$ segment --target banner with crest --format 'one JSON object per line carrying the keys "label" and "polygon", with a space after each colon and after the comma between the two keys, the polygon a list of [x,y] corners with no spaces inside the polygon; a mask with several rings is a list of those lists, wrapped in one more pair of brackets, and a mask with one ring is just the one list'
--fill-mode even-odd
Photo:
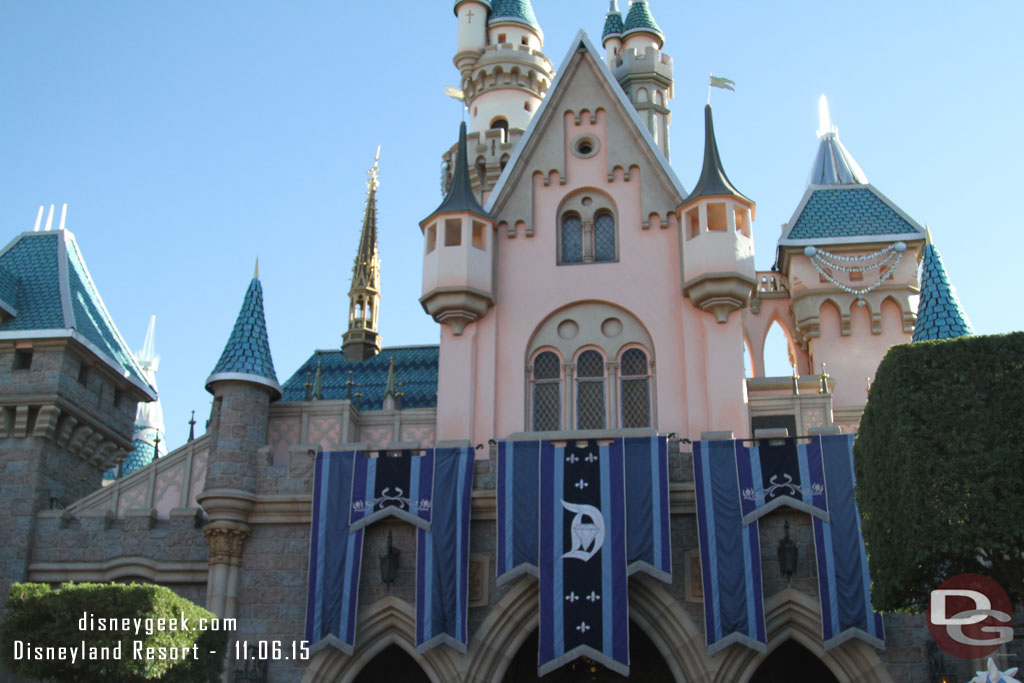
{"label": "banner with crest", "polygon": [[329,644],[350,655],[355,647],[357,609],[365,527],[386,516],[396,517],[417,527],[416,608],[417,649],[421,652],[443,642],[464,653],[467,640],[470,507],[474,456],[470,447],[391,452],[338,451],[318,453],[315,465],[306,622],[306,637],[315,651]]}

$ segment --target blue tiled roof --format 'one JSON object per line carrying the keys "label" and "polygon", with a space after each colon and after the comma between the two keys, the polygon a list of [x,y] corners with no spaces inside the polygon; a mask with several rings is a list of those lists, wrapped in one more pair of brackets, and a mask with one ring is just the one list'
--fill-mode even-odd
{"label": "blue tiled roof", "polygon": [[259,279],[254,277],[248,288],[231,334],[226,344],[220,359],[211,373],[211,378],[223,374],[238,374],[249,375],[271,381],[276,386],[277,381],[270,350],[264,312],[262,287]]}
{"label": "blue tiled roof", "polygon": [[492,3],[490,17],[488,23],[490,24],[502,19],[513,19],[537,29],[541,29],[534,12],[530,0],[494,0]]}
{"label": "blue tiled roof", "polygon": [[606,15],[606,19],[602,33],[602,39],[607,37],[610,35],[619,35],[623,33],[624,29],[624,25],[621,13],[616,11],[617,12],[610,12]]}
{"label": "blue tiled roof", "polygon": [[973,328],[959,301],[954,288],[950,282],[939,252],[931,243],[925,246],[922,263],[921,292],[913,341],[919,341],[954,338],[973,334]]}
{"label": "blue tiled roof", "polygon": [[[74,236],[66,230],[25,233],[19,236],[0,254],[0,269],[6,274],[0,277],[0,296],[13,296],[9,302],[17,308],[17,315],[0,323],[0,332],[11,332],[73,329],[143,387],[150,387],[108,313],[90,276]],[[70,318],[65,317],[64,295],[69,297]],[[65,260],[63,274],[61,267],[62,253]]]}
{"label": "blue tiled roof", "polygon": [[324,400],[349,398],[349,389],[346,383],[350,380],[356,384],[351,389],[352,394],[362,393],[361,406],[362,410],[380,410],[383,404],[391,359],[395,360],[395,378],[403,395],[402,408],[437,407],[437,391],[439,347],[435,346],[387,347],[371,358],[361,361],[348,361],[340,351],[317,351],[283,385],[283,401],[305,401],[305,385],[315,374],[318,361],[322,362],[321,391]]}
{"label": "blue tiled roof", "polygon": [[[139,470],[153,462],[154,458],[154,444],[150,441],[139,438],[133,439],[133,447],[127,458],[121,464],[121,476],[125,477]],[[104,476],[104,480],[113,480],[117,479],[118,466],[114,466],[105,472]],[[161,433],[161,445],[163,441],[163,436]]]}
{"label": "blue tiled roof", "polygon": [[820,189],[814,190],[800,213],[787,237],[791,239],[811,239],[846,238],[917,233],[918,229],[900,215],[870,188],[853,187],[852,188]]}
{"label": "blue tiled roof", "polygon": [[650,11],[646,0],[632,0],[624,25],[625,31],[640,29],[648,30],[655,33],[660,36],[664,36],[661,30]]}
{"label": "blue tiled roof", "polygon": [[20,279],[2,266],[0,266],[0,301],[9,306],[17,308],[17,299],[20,287]]}

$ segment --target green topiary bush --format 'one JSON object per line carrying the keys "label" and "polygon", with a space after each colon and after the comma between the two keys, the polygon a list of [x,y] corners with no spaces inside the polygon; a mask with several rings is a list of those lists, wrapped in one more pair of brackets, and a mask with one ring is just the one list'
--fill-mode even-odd
{"label": "green topiary bush", "polygon": [[211,628],[214,615],[162,586],[131,584],[63,584],[54,591],[48,584],[13,584],[7,603],[7,616],[0,632],[0,655],[6,668],[18,675],[34,679],[53,679],[61,681],[115,681],[127,683],[154,681],[189,683],[216,683],[222,671],[229,633]]}
{"label": "green topiary bush", "polygon": [[875,609],[924,611],[931,591],[948,576],[971,571],[989,576],[1002,585],[1017,606],[1024,597],[1024,345],[1024,332],[1005,335],[970,337],[897,346],[889,350],[878,369],[854,447],[858,499],[872,578],[872,601]]}

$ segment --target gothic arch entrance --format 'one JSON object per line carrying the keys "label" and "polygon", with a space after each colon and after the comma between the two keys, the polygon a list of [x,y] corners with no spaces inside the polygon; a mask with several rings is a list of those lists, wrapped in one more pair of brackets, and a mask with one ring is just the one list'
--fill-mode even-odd
{"label": "gothic arch entrance", "polygon": [[654,682],[673,681],[674,677],[658,649],[640,627],[630,621],[630,677],[624,677],[587,658],[580,658],[548,674],[542,679],[537,677],[538,634],[537,629],[525,640],[506,671],[503,683],[580,683],[584,682],[597,683],[628,681]]}
{"label": "gothic arch entrance", "polygon": [[787,640],[774,650],[756,670],[748,683],[838,683],[838,679],[831,672],[826,665],[812,653],[794,640]]}
{"label": "gothic arch entrance", "polygon": [[396,645],[392,644],[376,655],[355,677],[354,683],[378,683],[382,681],[401,681],[401,683],[430,683],[430,679],[412,657],[401,648]]}

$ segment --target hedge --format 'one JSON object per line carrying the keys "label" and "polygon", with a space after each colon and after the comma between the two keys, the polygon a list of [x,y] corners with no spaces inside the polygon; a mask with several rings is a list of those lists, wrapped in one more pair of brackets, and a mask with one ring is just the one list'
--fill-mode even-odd
{"label": "hedge", "polygon": [[889,350],[878,369],[854,446],[857,492],[872,580],[872,599],[875,609],[924,611],[930,591],[946,578],[959,573],[972,572],[989,576],[1002,585],[1019,606],[1024,595],[1024,332],[1004,335],[970,337],[897,346]]}
{"label": "hedge", "polygon": [[[54,590],[47,584],[25,583],[12,585],[7,604],[7,616],[0,633],[3,665],[18,675],[34,679],[54,679],[62,681],[115,681],[129,683],[152,681],[199,683],[219,681],[226,653],[228,633],[222,630],[200,630],[200,619],[211,625],[212,613],[179,596],[169,589],[158,585],[66,583]],[[110,619],[131,619],[129,630],[120,630],[124,623],[111,624]],[[46,648],[68,648],[63,651]]]}

